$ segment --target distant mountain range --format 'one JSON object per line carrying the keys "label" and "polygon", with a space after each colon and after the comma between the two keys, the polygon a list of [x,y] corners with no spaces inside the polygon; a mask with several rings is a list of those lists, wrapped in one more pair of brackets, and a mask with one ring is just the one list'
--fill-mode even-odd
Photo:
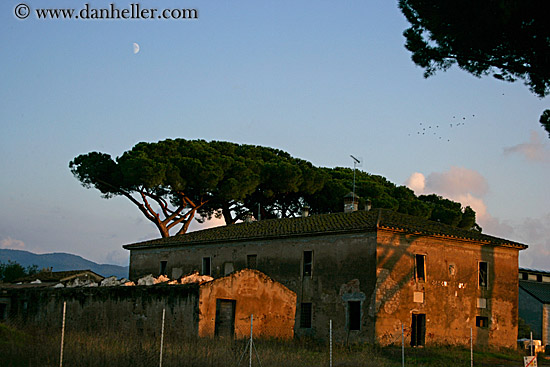
{"label": "distant mountain range", "polygon": [[6,263],[10,260],[18,263],[24,267],[37,265],[39,270],[51,267],[53,271],[84,270],[90,270],[105,277],[114,276],[118,278],[128,278],[129,266],[124,267],[116,265],[104,264],[98,264],[76,255],[65,253],[35,254],[27,251],[6,249],[0,249],[0,263]]}

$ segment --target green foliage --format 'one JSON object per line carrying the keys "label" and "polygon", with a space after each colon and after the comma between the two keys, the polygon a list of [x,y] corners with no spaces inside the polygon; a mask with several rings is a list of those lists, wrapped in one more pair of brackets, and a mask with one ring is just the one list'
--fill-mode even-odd
{"label": "green foliage", "polygon": [[550,109],[546,109],[542,114],[539,120],[539,121],[545,130],[546,130],[550,138]]}
{"label": "green foliage", "polygon": [[[534,94],[542,98],[550,94],[550,31],[545,3],[538,1],[511,0],[477,1],[399,0],[399,7],[411,25],[404,33],[406,40],[405,47],[412,52],[412,61],[425,70],[424,76],[429,77],[439,70],[446,70],[456,64],[460,68],[478,77],[490,75],[500,80],[511,82],[521,79]],[[550,110],[546,110],[539,121],[550,135]]]}
{"label": "green foliage", "polygon": [[[185,233],[191,221],[199,214],[201,222],[215,217],[224,219],[227,224],[231,224],[252,214],[263,219],[298,216],[304,206],[310,207],[311,213],[343,212],[343,197],[353,190],[354,171],[349,168],[319,168],[306,161],[291,156],[286,152],[272,148],[216,141],[208,142],[201,140],[169,139],[154,143],[139,143],[116,159],[104,153],[93,152],[76,157],[69,165],[71,171],[84,187],[98,189],[104,198],[124,196],[136,205],[146,217],[156,225],[163,237],[168,237],[172,228],[182,225],[177,233]],[[413,191],[403,186],[397,186],[383,177],[356,170],[355,175],[355,192],[360,198],[359,207],[363,210],[368,200],[373,208],[384,208],[468,229],[475,227],[475,212],[469,208],[462,210],[460,204],[434,195],[416,197]]]}
{"label": "green foliage", "polygon": [[0,280],[7,283],[15,281],[15,280],[26,276],[31,275],[38,273],[38,269],[37,265],[28,266],[26,268],[14,261],[8,260],[7,264],[0,263]]}
{"label": "green foliage", "polygon": [[407,49],[412,52],[412,59],[418,65],[424,68],[426,77],[432,75],[438,70],[445,70],[455,63],[462,69],[476,76],[491,74],[495,77],[507,81],[524,80],[532,92],[541,97],[547,96],[550,92],[550,30],[545,6],[540,2],[516,0],[500,0],[481,2],[472,0],[458,2],[430,0],[399,0],[399,7],[411,25],[404,33]]}
{"label": "green foliage", "polygon": [[[355,178],[356,183],[355,192],[360,198],[359,209],[364,208],[368,199],[373,208],[384,208],[393,210],[398,212],[436,221],[460,228],[482,230],[475,222],[475,212],[469,207],[462,209],[461,204],[441,197],[434,194],[417,197],[412,190],[404,186],[397,186],[381,176],[372,175],[362,171],[356,171]],[[305,201],[311,208],[311,213],[326,213],[343,211],[343,197],[353,190],[353,169],[338,167],[333,169],[325,168],[320,169],[330,177],[321,190],[314,195],[305,195]]]}

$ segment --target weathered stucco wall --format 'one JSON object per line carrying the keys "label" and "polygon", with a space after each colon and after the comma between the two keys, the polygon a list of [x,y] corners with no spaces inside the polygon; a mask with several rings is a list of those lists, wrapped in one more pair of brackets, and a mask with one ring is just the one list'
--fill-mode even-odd
{"label": "weathered stucco wall", "polygon": [[[389,230],[379,230],[378,235],[377,262],[377,281],[376,290],[369,313],[371,317],[376,317],[376,340],[381,344],[401,343],[401,324],[403,324],[407,343],[411,343],[412,322],[413,314],[425,314],[425,343],[462,344],[469,344],[471,327],[473,331],[474,344],[507,347],[515,346],[517,333],[518,291],[518,250],[510,248],[487,246],[464,240],[441,239],[434,236],[413,236]],[[478,262],[486,262],[488,266],[488,288],[483,290],[478,283]],[[416,279],[415,270],[416,254],[425,256],[425,279]],[[476,316],[488,318],[488,327],[476,327]]]}
{"label": "weathered stucco wall", "polygon": [[165,323],[173,328],[177,328],[180,335],[196,336],[198,329],[198,285],[174,285],[170,286],[126,287],[77,288],[55,289],[25,289],[13,290],[9,291],[11,302],[10,321],[26,324],[35,324],[46,330],[59,330],[62,318],[63,302],[67,302],[66,309],[66,324],[68,329],[103,332],[123,332],[155,334],[160,330],[163,308],[167,309]]}
{"label": "weathered stucco wall", "polygon": [[251,315],[254,315],[253,324],[253,336],[258,337],[279,338],[288,339],[294,337],[294,330],[296,306],[296,294],[281,284],[271,279],[259,271],[246,269],[204,284],[200,286],[199,307],[200,312],[199,321],[199,337],[214,336],[215,331],[217,299],[235,301],[234,334],[236,338],[247,338],[250,334],[250,323]]}
{"label": "weathered stucco wall", "polygon": [[[321,339],[328,339],[329,329],[329,319],[333,320],[334,336],[335,340],[361,340],[372,341],[374,337],[374,320],[366,313],[376,282],[376,233],[359,233],[271,239],[252,241],[232,242],[195,246],[136,250],[131,250],[130,277],[134,279],[150,273],[157,275],[160,269],[160,261],[166,261],[167,275],[175,277],[197,270],[202,271],[202,259],[206,256],[211,258],[212,275],[216,278],[226,275],[226,271],[238,271],[248,267],[247,255],[256,255],[256,268],[273,279],[281,283],[297,294],[295,334],[299,336],[311,336]],[[361,330],[348,331],[348,301],[356,301],[361,303]],[[300,308],[302,303],[311,303],[311,327],[302,327]],[[304,275],[303,262],[304,251],[312,251],[313,263],[311,275]]]}

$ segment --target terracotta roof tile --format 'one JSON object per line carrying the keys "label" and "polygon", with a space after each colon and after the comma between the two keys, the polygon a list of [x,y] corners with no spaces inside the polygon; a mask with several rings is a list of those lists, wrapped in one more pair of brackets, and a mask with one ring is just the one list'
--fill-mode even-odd
{"label": "terracotta roof tile", "polygon": [[443,236],[477,241],[492,245],[509,246],[524,250],[527,246],[519,243],[487,235],[474,231],[465,230],[420,218],[383,209],[368,211],[358,211],[350,213],[339,213],[316,215],[305,217],[281,219],[274,219],[216,227],[187,233],[166,238],[157,239],[133,244],[124,245],[123,248],[131,250],[145,248],[181,246],[236,241],[280,238],[284,237],[307,236],[350,232],[373,231],[377,228],[396,230],[414,234]]}

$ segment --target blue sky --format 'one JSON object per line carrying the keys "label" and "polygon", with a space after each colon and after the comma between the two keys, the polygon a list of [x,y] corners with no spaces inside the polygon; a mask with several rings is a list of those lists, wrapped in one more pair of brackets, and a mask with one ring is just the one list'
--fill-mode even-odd
{"label": "blue sky", "polygon": [[[427,79],[411,61],[402,34],[408,25],[394,1],[238,1],[204,0],[176,1],[160,0],[139,2],[143,7],[199,9],[198,20],[39,20],[32,15],[21,21],[13,15],[18,1],[7,0],[0,2],[0,156],[0,248],[15,248],[38,252],[71,252],[98,262],[126,264],[129,256],[121,245],[159,236],[155,228],[125,198],[102,199],[97,191],[84,189],[68,170],[68,162],[79,154],[97,150],[117,156],[139,142],[180,137],[190,139],[220,140],[277,147],[319,166],[352,166],[351,154],[362,157],[364,171],[385,176],[395,184],[407,184],[418,193],[434,192],[474,207],[485,233],[529,244],[530,248],[520,255],[520,266],[550,270],[550,197],[546,188],[550,178],[550,140],[537,122],[542,111],[550,106],[549,99],[537,99],[522,83],[508,84],[489,77],[478,79],[456,68]],[[86,1],[74,0],[25,1],[31,7],[82,8]],[[107,1],[93,1],[93,7],[109,6]],[[118,8],[130,6],[128,0],[116,2]],[[134,55],[133,43],[139,43],[141,50]]]}

